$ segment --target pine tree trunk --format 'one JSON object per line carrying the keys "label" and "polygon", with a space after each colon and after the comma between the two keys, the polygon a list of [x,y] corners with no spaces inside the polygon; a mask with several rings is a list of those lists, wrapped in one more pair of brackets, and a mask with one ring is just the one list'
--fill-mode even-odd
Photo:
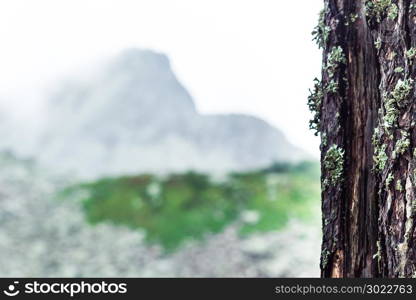
{"label": "pine tree trunk", "polygon": [[416,185],[416,116],[414,80],[416,73],[416,0],[325,0],[325,7],[314,33],[316,41],[323,49],[322,80],[315,80],[315,87],[309,99],[309,106],[316,113],[310,125],[321,135],[321,148],[323,235],[321,262],[321,276],[326,277],[411,277],[416,275],[416,238],[415,223],[416,201],[415,197]]}

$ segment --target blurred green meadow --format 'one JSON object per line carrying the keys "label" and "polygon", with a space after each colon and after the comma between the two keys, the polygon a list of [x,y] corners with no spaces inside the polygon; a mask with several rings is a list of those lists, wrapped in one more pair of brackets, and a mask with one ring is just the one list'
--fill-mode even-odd
{"label": "blurred green meadow", "polygon": [[81,201],[88,221],[92,224],[105,222],[146,231],[146,241],[150,244],[160,244],[167,252],[175,250],[188,240],[199,240],[208,234],[219,233],[229,225],[234,224],[238,226],[241,235],[248,235],[258,232],[266,232],[284,228],[292,218],[307,222],[319,222],[320,176],[319,164],[315,162],[302,162],[296,164],[278,163],[266,169],[249,172],[232,173],[220,180],[211,178],[207,175],[193,172],[163,176],[157,176],[148,174],[101,179],[93,182],[77,184],[65,189],[61,194],[65,197],[81,191]]}

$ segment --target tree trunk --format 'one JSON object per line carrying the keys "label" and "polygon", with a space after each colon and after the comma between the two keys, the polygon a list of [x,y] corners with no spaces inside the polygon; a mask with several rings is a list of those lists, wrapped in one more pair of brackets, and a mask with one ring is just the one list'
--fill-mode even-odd
{"label": "tree trunk", "polygon": [[414,80],[416,71],[416,0],[325,0],[325,7],[314,33],[318,45],[323,48],[322,80],[316,80],[308,104],[315,114],[310,126],[321,135],[322,201],[323,223],[323,238],[321,260],[321,276],[326,277],[411,277],[416,275],[416,235],[414,218],[416,211],[416,116]]}

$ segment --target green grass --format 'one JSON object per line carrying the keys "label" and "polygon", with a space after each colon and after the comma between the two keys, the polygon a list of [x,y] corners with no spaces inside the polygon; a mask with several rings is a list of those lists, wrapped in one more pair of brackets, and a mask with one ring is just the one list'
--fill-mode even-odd
{"label": "green grass", "polygon": [[[242,234],[279,229],[286,225],[289,219],[296,218],[307,221],[319,218],[317,211],[319,207],[319,164],[306,162],[296,165],[278,164],[261,171],[231,174],[227,179],[221,182],[215,182],[205,175],[196,173],[176,174],[161,178],[151,175],[143,175],[102,179],[95,182],[82,184],[69,188],[64,192],[68,196],[72,191],[86,190],[88,195],[81,200],[88,219],[92,224],[107,222],[145,230],[148,243],[159,243],[168,251],[175,249],[188,239],[199,239],[210,233],[221,232],[227,225],[235,223],[240,226]],[[240,216],[248,211],[255,211],[259,219],[244,223]]]}

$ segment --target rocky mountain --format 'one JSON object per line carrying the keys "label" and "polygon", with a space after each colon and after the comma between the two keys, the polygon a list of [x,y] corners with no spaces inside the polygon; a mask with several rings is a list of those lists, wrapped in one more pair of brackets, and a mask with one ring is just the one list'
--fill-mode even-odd
{"label": "rocky mountain", "polygon": [[63,170],[74,171],[81,177],[93,177],[143,172],[154,172],[158,173],[194,170],[209,172],[219,172],[257,168],[266,166],[275,161],[291,161],[300,159],[304,154],[289,143],[280,131],[258,118],[246,115],[202,115],[197,112],[192,98],[173,73],[168,59],[165,55],[146,50],[130,49],[120,54],[91,76],[66,82],[53,94],[49,102],[49,111],[45,129],[34,152],[41,162]]}

